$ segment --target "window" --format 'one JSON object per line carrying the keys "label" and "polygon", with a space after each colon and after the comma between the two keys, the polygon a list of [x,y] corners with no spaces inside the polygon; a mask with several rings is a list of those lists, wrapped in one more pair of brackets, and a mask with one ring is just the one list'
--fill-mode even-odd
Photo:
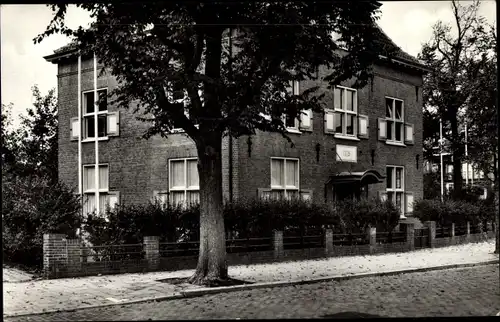
{"label": "window", "polygon": [[[96,197],[96,170],[94,165],[83,165],[83,188],[84,214],[89,214],[97,210]],[[114,207],[119,201],[119,192],[109,192],[109,166],[101,164],[99,167],[99,182],[98,186],[99,190],[99,209],[101,213],[105,211],[108,206]]]}
{"label": "window", "polygon": [[190,204],[199,203],[200,194],[199,191],[199,178],[196,158],[189,158],[185,159],[177,159],[169,161],[169,183],[170,202],[176,205],[181,204],[187,205]]}
{"label": "window", "polygon": [[387,135],[387,141],[390,141],[403,144],[404,136],[404,108],[403,101],[398,99],[386,97],[386,113]]}
{"label": "window", "polygon": [[[295,118],[290,115],[286,114],[287,115],[283,116],[284,122],[287,129],[288,130],[295,131],[299,131],[299,126],[300,122],[298,117],[295,117]],[[290,85],[291,86],[287,87],[287,90],[290,95],[299,95],[299,82],[297,81],[290,81]]]}
{"label": "window", "polygon": [[341,136],[357,136],[357,91],[352,89],[337,86],[334,90],[334,97],[335,123],[335,133]]}
{"label": "window", "polygon": [[107,116],[108,112],[107,101],[107,89],[102,89],[97,91],[99,99],[97,112],[95,109],[94,91],[87,92],[83,94],[83,139],[91,138],[95,138],[95,117],[97,117],[97,133],[98,137],[107,137]]}
{"label": "window", "polygon": [[271,188],[270,197],[274,199],[286,198],[288,199],[299,196],[299,159],[281,158],[271,158]]}
{"label": "window", "polygon": [[387,193],[387,199],[393,202],[400,211],[402,216],[403,216],[405,212],[404,205],[404,198],[405,194],[404,187],[404,168],[397,166],[387,166],[387,185],[386,189]]}

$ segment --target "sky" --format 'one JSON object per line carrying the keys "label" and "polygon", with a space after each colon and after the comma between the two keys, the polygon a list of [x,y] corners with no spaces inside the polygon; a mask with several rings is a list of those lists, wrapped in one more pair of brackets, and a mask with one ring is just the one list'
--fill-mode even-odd
{"label": "sky", "polygon": [[[36,4],[24,5],[0,5],[1,66],[1,92],[2,104],[14,103],[14,107],[12,111],[14,127],[19,124],[19,114],[24,114],[26,110],[32,103],[31,87],[37,83],[43,96],[52,88],[57,88],[57,66],[45,61],[43,57],[52,54],[54,50],[69,43],[69,39],[61,35],[52,35],[38,44],[33,44],[33,38],[44,31],[51,19],[53,14],[50,8],[44,5]],[[378,23],[390,38],[407,53],[415,56],[420,52],[421,44],[430,40],[433,24],[440,20],[446,23],[453,23],[453,17],[451,9],[451,1],[400,1],[388,2],[382,1],[381,13]],[[66,23],[69,27],[88,26],[91,20],[86,12],[75,7],[70,7],[67,12]],[[496,6],[494,0],[482,0],[479,14],[487,19],[488,23],[496,24]]]}

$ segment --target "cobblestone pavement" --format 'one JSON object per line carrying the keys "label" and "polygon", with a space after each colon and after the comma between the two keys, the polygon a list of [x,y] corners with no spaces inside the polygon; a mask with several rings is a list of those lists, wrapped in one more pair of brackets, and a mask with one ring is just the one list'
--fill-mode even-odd
{"label": "cobblestone pavement", "polygon": [[5,321],[99,320],[135,320],[200,319],[239,318],[243,319],[260,318],[310,318],[330,316],[357,316],[408,317],[443,316],[494,316],[500,309],[499,277],[498,264],[477,267],[403,274],[397,276],[373,277],[335,282],[325,282],[313,284],[266,289],[258,289],[161,302],[152,302],[93,309],[84,309],[72,312],[61,312],[28,317],[6,318]]}

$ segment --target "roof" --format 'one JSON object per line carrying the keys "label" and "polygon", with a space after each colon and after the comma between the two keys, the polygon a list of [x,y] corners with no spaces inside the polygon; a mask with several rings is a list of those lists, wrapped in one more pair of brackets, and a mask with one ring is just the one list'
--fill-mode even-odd
{"label": "roof", "polygon": [[349,183],[358,182],[362,182],[368,184],[378,183],[382,183],[385,176],[381,175],[378,171],[374,170],[367,170],[363,172],[342,172],[335,176],[331,176],[329,182],[336,184]]}
{"label": "roof", "polygon": [[[390,60],[394,63],[398,63],[411,68],[416,68],[425,71],[430,71],[429,68],[420,63],[418,59],[407,53],[394,43],[394,42],[382,29],[377,23],[375,23],[376,31],[376,36],[379,42],[385,50],[384,49],[381,58]],[[60,58],[71,56],[77,49],[77,41],[72,42],[55,50],[54,49],[54,54],[43,57],[50,62],[57,63]]]}

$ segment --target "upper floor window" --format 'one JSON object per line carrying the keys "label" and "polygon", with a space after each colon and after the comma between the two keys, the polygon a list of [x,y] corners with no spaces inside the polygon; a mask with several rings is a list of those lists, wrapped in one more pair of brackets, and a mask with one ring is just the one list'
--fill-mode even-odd
{"label": "upper floor window", "polygon": [[[283,118],[287,130],[295,131],[299,131],[300,122],[298,117],[293,117],[292,115],[286,114],[285,114]],[[287,88],[287,92],[291,95],[299,95],[299,82],[297,81],[290,81],[290,85]]]}
{"label": "upper floor window", "polygon": [[357,105],[357,91],[349,88],[337,86],[334,90],[334,97],[335,123],[335,134],[342,136],[357,136],[357,114],[358,110]]}
{"label": "upper floor window", "polygon": [[199,203],[200,194],[199,189],[199,178],[196,158],[187,158],[183,159],[169,160],[169,174],[170,182],[169,186],[170,200],[173,204],[181,204],[185,205]]}
{"label": "upper floor window", "polygon": [[405,131],[404,122],[404,107],[403,100],[392,98],[386,97],[386,113],[387,135],[387,141],[403,144]]}
{"label": "upper floor window", "polygon": [[[94,91],[87,92],[83,93],[83,139],[91,138],[95,138],[96,134],[95,127],[95,119],[97,116],[97,137],[106,137],[108,132],[107,121],[108,108],[107,103],[107,89],[102,89],[97,91],[98,96],[97,105],[95,97]],[[96,109],[96,104],[97,106],[97,112]]]}

